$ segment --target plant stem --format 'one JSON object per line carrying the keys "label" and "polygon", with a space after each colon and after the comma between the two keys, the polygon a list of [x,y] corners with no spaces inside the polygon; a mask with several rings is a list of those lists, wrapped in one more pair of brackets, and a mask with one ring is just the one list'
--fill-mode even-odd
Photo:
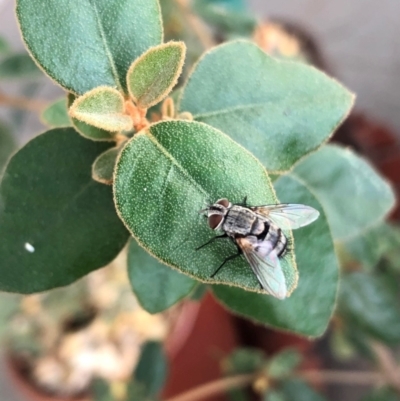
{"label": "plant stem", "polygon": [[0,92],[0,106],[4,106],[16,108],[30,111],[39,112],[43,110],[47,106],[47,102],[28,99],[29,98],[10,96]]}
{"label": "plant stem", "polygon": [[224,393],[231,389],[244,387],[251,384],[255,378],[255,374],[244,374],[220,379],[201,385],[195,388],[181,394],[177,396],[170,398],[165,401],[196,401],[200,400],[219,394]]}
{"label": "plant stem", "polygon": [[365,371],[353,371],[315,370],[306,370],[304,371],[297,372],[296,377],[303,379],[309,382],[316,383],[341,384],[346,384],[351,385],[355,384],[362,385],[382,384],[384,381],[384,377],[381,373],[377,372]]}

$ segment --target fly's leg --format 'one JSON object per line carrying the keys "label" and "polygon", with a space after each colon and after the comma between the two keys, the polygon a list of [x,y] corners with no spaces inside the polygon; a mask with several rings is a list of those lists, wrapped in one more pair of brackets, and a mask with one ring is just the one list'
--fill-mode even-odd
{"label": "fly's leg", "polygon": [[240,202],[238,205],[240,206],[247,207],[247,196],[245,196],[241,204]]}
{"label": "fly's leg", "polygon": [[238,253],[233,255],[232,255],[224,260],[224,261],[218,268],[210,277],[213,278],[221,269],[227,262],[236,258],[240,256],[241,254],[242,253]]}
{"label": "fly's leg", "polygon": [[223,234],[219,236],[214,237],[210,240],[201,246],[195,249],[196,251],[199,250],[208,245],[214,241],[218,239],[228,238],[228,236],[225,232],[225,234]]}

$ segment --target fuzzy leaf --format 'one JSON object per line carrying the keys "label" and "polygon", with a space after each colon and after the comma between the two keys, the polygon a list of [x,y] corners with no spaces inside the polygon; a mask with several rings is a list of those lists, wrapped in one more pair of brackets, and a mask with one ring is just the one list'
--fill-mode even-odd
{"label": "fuzzy leaf", "polygon": [[361,272],[348,274],[343,277],[341,282],[339,302],[339,313],[357,327],[371,336],[386,343],[393,344],[398,344],[400,341],[400,308],[397,301],[398,297],[397,291],[393,291],[385,277]]}
{"label": "fuzzy leaf", "polygon": [[169,42],[156,47],[151,48],[132,64],[128,71],[127,78],[127,83],[130,96],[140,108],[148,108],[158,103],[165,98],[176,84],[178,79],[181,74],[184,62],[186,51],[186,45],[182,42]]}
{"label": "fuzzy leaf", "polygon": [[52,128],[71,126],[71,122],[70,118],[68,114],[67,104],[67,100],[65,97],[60,99],[53,103],[49,106],[42,112],[41,117],[42,121],[47,125]]}
{"label": "fuzzy leaf", "polygon": [[226,286],[213,286],[213,290],[218,299],[231,310],[239,314],[261,323],[308,336],[315,337],[323,334],[333,313],[338,283],[338,266],[333,243],[326,217],[321,206],[311,192],[303,185],[291,177],[287,176],[281,178],[274,184],[279,198],[283,203],[300,203],[314,207],[321,213],[318,219],[309,226],[293,231],[295,241],[294,246],[299,273],[299,285],[290,298],[283,301],[279,301],[267,296],[246,292],[240,289]]}
{"label": "fuzzy leaf", "polygon": [[[11,128],[6,124],[0,120],[0,177],[1,177],[3,170],[9,159],[12,153],[16,148],[17,146],[14,139]],[[1,200],[0,204],[1,205]],[[1,211],[1,206],[0,208]]]}
{"label": "fuzzy leaf", "polygon": [[13,54],[4,59],[0,63],[0,79],[16,79],[37,77],[40,76],[40,71],[29,55],[25,53],[20,54]]}
{"label": "fuzzy leaf", "polygon": [[138,245],[136,241],[131,238],[128,254],[128,272],[133,291],[142,307],[150,313],[158,313],[167,309],[185,297],[190,294],[197,282],[187,276],[180,273],[161,263]]}
{"label": "fuzzy leaf", "polygon": [[285,400],[292,401],[292,400],[301,401],[326,401],[326,399],[321,395],[315,392],[316,391],[306,383],[300,380],[296,379],[291,379],[289,380],[285,380],[281,385],[281,390],[285,396]]}
{"label": "fuzzy leaf", "polygon": [[206,53],[197,65],[184,88],[179,107],[181,111],[188,111],[192,113],[195,120],[204,122],[220,129],[253,153],[269,171],[287,171],[303,156],[316,149],[329,138],[332,133],[347,115],[354,101],[354,96],[337,82],[312,67],[299,63],[275,60],[267,55],[256,45],[245,41],[235,41],[217,47]]}
{"label": "fuzzy leaf", "polygon": [[107,264],[114,259],[127,241],[128,233],[116,215],[110,188],[95,182],[91,177],[91,166],[94,159],[107,149],[107,145],[86,140],[81,137],[72,129],[56,129],[47,132],[33,139],[12,157],[6,169],[0,188],[0,275],[0,290],[24,293],[31,293],[69,284],[84,275]]}
{"label": "fuzzy leaf", "polygon": [[116,160],[124,144],[124,143],[119,146],[108,149],[97,157],[92,166],[92,177],[94,180],[104,184],[111,185],[113,181],[113,176]]}
{"label": "fuzzy leaf", "polygon": [[69,109],[70,116],[94,127],[113,132],[128,130],[132,129],[132,120],[129,116],[124,114],[125,108],[124,103],[124,99],[120,92],[110,87],[99,87],[76,99]]}
{"label": "fuzzy leaf", "polygon": [[267,371],[268,377],[275,379],[281,379],[289,376],[292,372],[300,363],[302,358],[300,354],[294,349],[286,349],[271,358],[268,364]]}
{"label": "fuzzy leaf", "polygon": [[[248,195],[248,202],[255,205],[277,203],[276,197],[265,170],[262,166],[252,155],[221,132],[201,123],[180,121],[165,121],[151,126],[146,130],[135,135],[124,148],[117,163],[114,179],[114,192],[116,207],[121,218],[133,235],[145,248],[163,262],[201,281],[211,283],[224,283],[259,292],[260,286],[243,258],[236,258],[213,279],[209,277],[225,259],[236,252],[235,246],[229,241],[217,241],[198,251],[194,250],[216,235],[209,227],[206,220],[199,212],[205,205],[222,197],[226,197],[235,203],[242,202],[244,197]],[[295,287],[297,280],[297,272],[293,258],[293,253],[289,252],[281,263],[286,279],[289,294]]]}
{"label": "fuzzy leaf", "polygon": [[321,203],[325,211],[335,240],[344,240],[361,234],[366,230],[383,220],[394,205],[395,199],[393,191],[389,185],[375,170],[368,162],[358,156],[350,150],[331,145],[327,145],[303,160],[295,168],[292,174],[306,183]]}
{"label": "fuzzy leaf", "polygon": [[231,353],[228,357],[224,359],[223,363],[224,373],[231,375],[233,374],[254,373],[261,369],[262,366],[266,364],[265,356],[263,352],[259,349],[255,348],[238,348]]}
{"label": "fuzzy leaf", "polygon": [[144,346],[139,361],[134,374],[134,381],[145,387],[145,393],[147,397],[156,395],[160,392],[166,380],[167,374],[167,361],[161,343],[153,342],[149,341]]}
{"label": "fuzzy leaf", "polygon": [[[115,141],[114,136],[115,133],[95,127],[77,119],[71,117],[72,124],[76,131],[84,137],[84,138],[96,141]],[[68,108],[73,104],[77,97],[71,93],[68,96]]]}
{"label": "fuzzy leaf", "polygon": [[158,0],[82,0],[78,2],[67,0],[51,0],[44,2],[33,2],[29,0],[17,0],[17,13],[23,38],[31,53],[48,75],[69,91],[80,95],[101,85],[115,87],[121,90],[126,90],[126,74],[131,63],[149,48],[162,43],[162,33],[161,16]]}

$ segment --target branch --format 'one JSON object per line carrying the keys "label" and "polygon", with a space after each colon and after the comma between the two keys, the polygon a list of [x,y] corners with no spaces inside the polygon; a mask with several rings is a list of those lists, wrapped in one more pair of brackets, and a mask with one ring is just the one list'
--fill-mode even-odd
{"label": "branch", "polygon": [[255,378],[255,374],[245,374],[219,379],[199,386],[195,388],[176,396],[168,399],[165,401],[196,401],[204,399],[211,396],[220,394],[225,392],[231,389],[237,388],[241,388],[247,386],[251,384]]}
{"label": "branch", "polygon": [[384,377],[381,373],[377,372],[364,371],[353,371],[315,370],[305,370],[305,371],[296,372],[296,376],[309,382],[316,383],[346,384],[353,385],[351,384],[366,385],[378,385],[384,383]]}
{"label": "branch", "polygon": [[48,104],[47,102],[41,101],[32,100],[27,98],[10,96],[0,92],[0,106],[4,106],[16,108],[24,110],[32,111],[37,112],[41,112]]}

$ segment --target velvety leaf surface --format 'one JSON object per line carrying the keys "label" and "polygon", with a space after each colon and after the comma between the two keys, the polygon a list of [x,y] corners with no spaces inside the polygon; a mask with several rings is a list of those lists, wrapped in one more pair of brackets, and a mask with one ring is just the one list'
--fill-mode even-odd
{"label": "velvety leaf surface", "polygon": [[70,116],[95,127],[104,130],[115,132],[132,129],[132,120],[129,116],[124,114],[125,108],[124,99],[120,92],[110,87],[99,87],[76,99],[69,109]]}
{"label": "velvety leaf surface", "polygon": [[232,375],[235,374],[254,373],[260,369],[266,363],[265,358],[263,351],[257,348],[238,348],[231,353],[227,358],[225,358],[222,365],[224,369],[224,373]]}
{"label": "velvety leaf surface", "polygon": [[[198,213],[206,205],[225,196],[235,203],[240,203],[246,195],[250,204],[256,205],[276,203],[276,197],[265,170],[259,162],[248,152],[225,135],[209,126],[196,122],[174,121],[166,121],[152,125],[148,130],[136,134],[122,150],[116,169],[114,179],[114,193],[116,206],[120,216],[135,238],[148,250],[163,262],[201,281],[213,283],[225,283],[241,287],[253,291],[260,291],[259,284],[244,259],[238,258],[231,262],[212,279],[211,275],[226,258],[237,252],[234,244],[227,240],[217,241],[198,251],[194,250],[206,242],[217,234],[209,228],[205,217]],[[297,274],[292,254],[290,251],[281,263],[286,279],[289,293],[296,286]]]}
{"label": "velvety leaf surface", "polygon": [[281,177],[274,185],[281,203],[299,203],[311,206],[320,211],[320,217],[310,225],[293,231],[294,237],[294,247],[299,274],[299,286],[288,299],[281,301],[268,296],[246,292],[240,289],[226,286],[212,286],[213,290],[218,299],[231,310],[258,322],[312,337],[323,335],[333,312],[338,282],[338,265],[327,219],[321,206],[317,200],[307,188],[296,180],[289,176]]}
{"label": "velvety leaf surface", "polygon": [[68,114],[67,100],[65,97],[60,99],[53,103],[45,109],[41,115],[41,120],[51,128],[66,127],[71,125],[71,120]]}
{"label": "velvety leaf surface", "polygon": [[273,356],[269,362],[267,370],[269,377],[275,379],[281,379],[289,376],[293,371],[301,362],[301,355],[294,349],[286,349]]}
{"label": "velvety leaf surface", "polygon": [[137,366],[134,375],[135,382],[144,386],[146,396],[153,396],[160,392],[166,380],[167,374],[167,361],[161,343],[149,341],[144,346]]}
{"label": "velvety leaf surface", "polygon": [[180,103],[180,111],[188,111],[192,113],[195,120],[204,122],[220,129],[253,153],[269,171],[287,171],[304,155],[317,148],[326,141],[348,113],[353,103],[353,95],[337,82],[312,67],[299,63],[276,60],[268,56],[257,45],[244,41],[235,41],[217,47],[206,53],[197,65],[184,88]]}
{"label": "velvety leaf surface", "polygon": [[190,294],[196,284],[196,281],[161,263],[142,248],[137,243],[134,239],[131,239],[128,254],[128,272],[133,291],[142,307],[150,313],[158,313],[167,309],[185,297]]}
{"label": "velvety leaf surface", "polygon": [[127,76],[127,82],[129,93],[131,97],[140,108],[149,108],[164,99],[176,84],[181,73],[187,48],[183,42],[169,42],[152,48],[135,61],[129,69]]}
{"label": "velvety leaf surface", "polygon": [[50,76],[69,91],[78,94],[82,94],[96,87],[103,85],[124,89],[126,85],[126,74],[131,63],[149,48],[162,43],[162,26],[158,0],[82,0],[78,2],[67,0],[51,0],[44,2],[33,2],[29,0],[17,0],[17,14],[24,40],[32,55]]}
{"label": "velvety leaf surface", "polygon": [[2,172],[12,153],[16,148],[17,146],[13,136],[11,128],[7,124],[0,120],[0,177]]}
{"label": "velvety leaf surface", "polygon": [[103,153],[98,156],[94,162],[92,168],[92,178],[97,181],[101,183],[111,185],[113,180],[113,176],[116,160],[124,144],[119,145],[121,146],[114,147],[107,150]]}
{"label": "velvety leaf surface", "polygon": [[127,241],[128,234],[115,212],[110,188],[91,180],[91,166],[94,159],[107,149],[107,145],[86,140],[78,135],[73,129],[55,129],[38,136],[32,140],[13,156],[8,165],[0,186],[0,275],[0,289],[13,292],[30,293],[65,285],[96,269],[104,266],[114,259]]}
{"label": "velvety leaf surface", "polygon": [[328,145],[303,160],[295,167],[293,174],[306,183],[321,203],[325,211],[335,240],[346,240],[353,236],[362,234],[365,230],[375,225],[385,217],[394,205],[395,201],[394,193],[389,185],[375,170],[369,163],[351,151],[337,146]]}
{"label": "velvety leaf surface", "polygon": [[[84,138],[96,141],[114,141],[114,135],[115,133],[95,127],[86,123],[75,118],[71,117],[72,124],[76,131],[84,137]],[[68,96],[68,108],[75,102],[76,96],[71,93]]]}
{"label": "velvety leaf surface", "polygon": [[390,344],[396,344],[400,342],[400,308],[398,302],[398,292],[394,291],[391,284],[385,277],[361,272],[356,272],[342,277],[339,301],[339,313],[359,328],[374,338]]}
{"label": "velvety leaf surface", "polygon": [[0,79],[16,79],[36,77],[42,73],[40,71],[29,55],[25,53],[20,54],[13,54],[4,59],[0,63]]}

